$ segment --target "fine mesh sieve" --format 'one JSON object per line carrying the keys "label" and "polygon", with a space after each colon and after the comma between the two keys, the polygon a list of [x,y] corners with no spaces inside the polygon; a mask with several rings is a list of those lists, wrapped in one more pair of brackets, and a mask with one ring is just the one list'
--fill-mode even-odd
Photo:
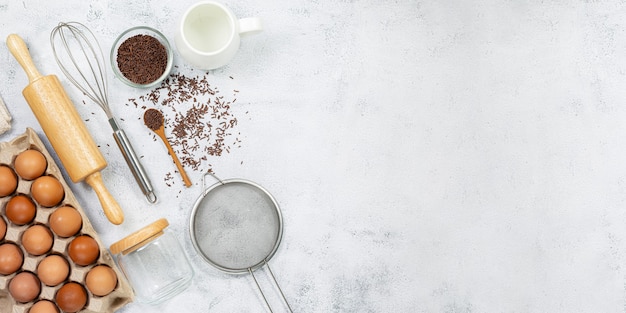
{"label": "fine mesh sieve", "polygon": [[265,265],[290,312],[292,311],[267,262],[272,258],[279,246],[282,236],[282,216],[277,202],[267,190],[253,182],[241,179],[234,179],[222,180],[208,173],[204,178],[204,185],[209,174],[219,181],[205,190],[195,203],[190,218],[190,234],[194,247],[206,261],[218,269],[230,273],[250,273],[267,306],[271,312],[271,307],[253,272]]}

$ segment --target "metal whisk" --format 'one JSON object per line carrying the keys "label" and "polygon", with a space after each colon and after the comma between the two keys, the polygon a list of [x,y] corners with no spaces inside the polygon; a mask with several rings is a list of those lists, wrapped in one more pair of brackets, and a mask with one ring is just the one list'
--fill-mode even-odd
{"label": "metal whisk", "polygon": [[[113,130],[114,138],[143,193],[150,203],[155,203],[157,199],[150,182],[124,131],[119,126],[109,107],[105,63],[101,48],[94,34],[83,24],[76,22],[61,22],[51,31],[50,40],[55,58],[61,70],[72,84],[103,109]],[[59,51],[56,46],[60,45]],[[69,64],[71,67],[64,66]]]}

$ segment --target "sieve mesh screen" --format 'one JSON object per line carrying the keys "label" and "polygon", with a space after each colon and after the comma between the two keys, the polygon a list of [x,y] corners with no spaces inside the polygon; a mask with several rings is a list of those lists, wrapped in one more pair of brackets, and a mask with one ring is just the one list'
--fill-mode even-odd
{"label": "sieve mesh screen", "polygon": [[197,246],[207,260],[223,270],[232,271],[245,271],[250,268],[254,268],[273,255],[280,241],[282,224],[277,205],[268,193],[253,184],[240,181],[233,181],[215,186],[198,202],[193,223],[193,230]]}

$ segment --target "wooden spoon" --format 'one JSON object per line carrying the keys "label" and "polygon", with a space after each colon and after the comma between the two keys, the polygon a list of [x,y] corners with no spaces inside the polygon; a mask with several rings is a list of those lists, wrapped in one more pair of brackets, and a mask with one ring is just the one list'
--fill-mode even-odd
{"label": "wooden spoon", "polygon": [[144,124],[160,137],[166,146],[171,157],[176,165],[186,187],[190,187],[191,183],[182,165],[176,155],[165,135],[164,128],[164,118],[162,112],[156,109],[151,108],[146,110],[144,114]]}

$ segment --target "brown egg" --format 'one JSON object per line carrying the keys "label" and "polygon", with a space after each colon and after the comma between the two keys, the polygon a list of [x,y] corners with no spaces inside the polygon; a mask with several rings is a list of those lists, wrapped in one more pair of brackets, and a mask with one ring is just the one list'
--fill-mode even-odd
{"label": "brown egg", "polygon": [[86,277],[86,285],[91,293],[97,296],[105,296],[111,293],[115,288],[117,284],[117,276],[114,270],[108,266],[104,265],[98,265],[91,269],[88,273]]}
{"label": "brown egg", "polygon": [[81,235],[73,239],[70,243],[68,247],[68,253],[73,262],[79,265],[86,266],[94,263],[98,259],[99,255],[99,248],[98,244],[95,239],[89,236],[85,235]]}
{"label": "brown egg", "polygon": [[34,304],[27,313],[59,313],[59,311],[56,305],[52,302],[48,300],[40,300]]}
{"label": "brown egg", "polygon": [[22,235],[22,245],[27,252],[31,254],[36,256],[44,254],[50,250],[53,244],[53,237],[51,231],[46,227],[42,225],[37,224],[29,227]]}
{"label": "brown egg", "polygon": [[55,286],[59,284],[64,281],[68,277],[70,269],[69,265],[65,258],[59,255],[53,254],[44,258],[39,264],[37,268],[37,274],[42,283],[46,284],[48,286]]}
{"label": "brown egg", "polygon": [[0,274],[5,275],[9,275],[15,272],[22,266],[23,260],[23,254],[21,250],[17,245],[10,243],[5,243],[0,246]]}
{"label": "brown egg", "polygon": [[58,291],[55,296],[55,300],[61,310],[65,312],[72,313],[77,312],[85,306],[87,302],[87,293],[82,285],[74,282],[70,282],[62,286]]}
{"label": "brown egg", "polygon": [[7,218],[12,222],[17,225],[24,225],[31,222],[34,218],[36,214],[36,207],[32,200],[28,196],[24,195],[16,195],[10,199],[5,208]]}
{"label": "brown egg", "polygon": [[0,197],[4,197],[10,195],[17,189],[18,181],[16,176],[12,169],[7,166],[2,165],[4,166],[0,166]]}
{"label": "brown egg", "polygon": [[16,157],[14,165],[16,171],[18,175],[24,179],[28,180],[32,180],[36,178],[41,176],[45,171],[47,166],[47,162],[44,155],[38,151],[33,149],[29,149],[22,152]]}
{"label": "brown egg", "polygon": [[4,219],[5,218],[0,217],[0,240],[4,239],[5,234],[6,236],[7,227],[6,223]]}
{"label": "brown egg", "polygon": [[34,300],[39,294],[41,290],[41,285],[39,280],[33,273],[24,271],[20,273],[13,277],[9,283],[9,291],[12,296],[17,302],[26,303]]}
{"label": "brown egg", "polygon": [[59,236],[64,238],[73,236],[81,229],[82,225],[82,218],[79,212],[75,209],[71,207],[67,206],[61,206],[52,213],[49,218],[49,224],[53,232]]}
{"label": "brown egg", "polygon": [[36,179],[31,186],[31,193],[33,197],[41,206],[48,207],[52,207],[60,203],[64,196],[64,190],[62,185],[59,180],[51,176],[43,176]]}

